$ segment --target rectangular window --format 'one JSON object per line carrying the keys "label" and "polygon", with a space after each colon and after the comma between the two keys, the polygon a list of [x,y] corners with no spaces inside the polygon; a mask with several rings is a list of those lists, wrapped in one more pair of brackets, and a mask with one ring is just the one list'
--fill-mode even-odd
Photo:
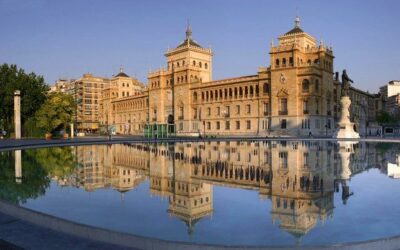
{"label": "rectangular window", "polygon": [[281,122],[281,129],[286,129],[287,127],[287,120],[286,119],[282,119]]}
{"label": "rectangular window", "polygon": [[269,114],[269,103],[265,102],[267,103],[264,103],[264,116],[268,116]]}
{"label": "rectangular window", "polygon": [[226,121],[225,124],[225,128],[226,130],[230,130],[230,121]]}
{"label": "rectangular window", "polygon": [[246,126],[249,131],[251,128],[251,121],[249,120],[246,121]]}
{"label": "rectangular window", "polygon": [[220,107],[217,107],[217,116],[220,116]]}
{"label": "rectangular window", "polygon": [[240,115],[240,105],[236,105],[236,114]]}
{"label": "rectangular window", "polygon": [[283,98],[281,99],[280,100],[280,115],[286,115],[288,114],[287,99],[288,98]]}
{"label": "rectangular window", "polygon": [[251,105],[249,104],[246,105],[246,110],[247,114],[250,114],[251,112]]}
{"label": "rectangular window", "polygon": [[209,107],[208,106],[207,111],[208,116],[212,115],[211,114],[211,108]]}
{"label": "rectangular window", "polygon": [[309,114],[309,110],[308,112],[309,109],[308,100],[303,100],[303,114]]}
{"label": "rectangular window", "polygon": [[287,169],[288,167],[288,153],[286,152],[280,152],[279,155],[279,166],[282,168]]}
{"label": "rectangular window", "polygon": [[236,121],[236,129],[239,130],[240,130],[240,121]]}
{"label": "rectangular window", "polygon": [[211,128],[211,123],[209,122],[207,122],[207,129],[210,130]]}
{"label": "rectangular window", "polygon": [[303,163],[304,167],[308,167],[309,163],[309,154],[308,153],[304,153],[303,156]]}
{"label": "rectangular window", "polygon": [[220,122],[218,120],[216,123],[216,129],[219,130],[220,130]]}

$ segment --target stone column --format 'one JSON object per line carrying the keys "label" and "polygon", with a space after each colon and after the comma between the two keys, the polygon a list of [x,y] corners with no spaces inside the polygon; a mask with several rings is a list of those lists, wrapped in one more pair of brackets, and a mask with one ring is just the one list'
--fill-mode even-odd
{"label": "stone column", "polygon": [[21,150],[16,150],[15,153],[15,179],[16,183],[20,184],[22,181],[22,165],[21,154]]}
{"label": "stone column", "polygon": [[74,138],[74,124],[72,123],[70,123],[70,138]]}
{"label": "stone column", "polygon": [[21,123],[20,104],[20,91],[18,90],[17,89],[14,93],[14,109],[15,133],[15,139],[21,139]]}

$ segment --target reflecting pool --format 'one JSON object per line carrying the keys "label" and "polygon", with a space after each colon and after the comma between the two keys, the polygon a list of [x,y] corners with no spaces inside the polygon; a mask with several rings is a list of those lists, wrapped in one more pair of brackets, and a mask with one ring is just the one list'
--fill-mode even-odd
{"label": "reflecting pool", "polygon": [[217,141],[211,142],[157,144],[121,144],[44,148],[10,152],[0,152],[0,199],[28,208],[80,223],[123,232],[169,240],[211,244],[284,246],[291,245],[315,245],[362,241],[400,235],[400,172],[400,144],[309,141]]}

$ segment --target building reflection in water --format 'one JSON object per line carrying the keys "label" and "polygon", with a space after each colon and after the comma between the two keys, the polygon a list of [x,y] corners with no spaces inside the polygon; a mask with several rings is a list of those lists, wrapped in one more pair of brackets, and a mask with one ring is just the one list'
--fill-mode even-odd
{"label": "building reflection in water", "polygon": [[334,193],[341,190],[343,203],[349,202],[353,193],[348,181],[355,175],[371,167],[381,167],[383,161],[374,144],[347,142],[291,141],[268,141],[264,142],[242,141],[215,141],[211,142],[166,144],[126,144],[79,146],[74,149],[78,166],[74,175],[76,179],[69,178],[69,185],[82,187],[89,192],[101,188],[112,188],[123,194],[149,179],[151,194],[169,200],[168,213],[186,223],[189,235],[193,232],[196,222],[213,213],[213,185],[257,190],[261,199],[268,199],[272,200],[271,211],[273,222],[279,223],[279,227],[299,239],[317,225],[318,222],[323,222],[332,215],[334,207]]}

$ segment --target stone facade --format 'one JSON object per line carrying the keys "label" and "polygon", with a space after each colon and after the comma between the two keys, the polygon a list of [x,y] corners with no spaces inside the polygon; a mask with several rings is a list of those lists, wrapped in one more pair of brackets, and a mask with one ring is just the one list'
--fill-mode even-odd
{"label": "stone facade", "polygon": [[[334,57],[332,49],[305,32],[300,27],[300,20],[297,16],[294,28],[279,37],[277,46],[271,42],[268,67],[260,67],[255,74],[219,80],[212,80],[213,54],[212,49],[203,47],[193,39],[190,25],[186,31],[186,38],[176,48],[170,49],[165,53],[167,63],[166,67],[149,73],[147,87],[122,72],[110,80],[103,80],[103,87],[101,94],[97,93],[100,102],[98,111],[94,110],[97,126],[104,127],[114,127],[117,134],[143,134],[146,125],[165,124],[172,121],[175,126],[177,135],[206,136],[222,135],[235,136],[255,135],[264,136],[332,136],[339,116],[340,108],[340,82],[334,78]],[[375,96],[352,87],[350,96],[352,100],[351,117],[361,135],[365,135],[375,118],[379,106]],[[89,124],[81,121],[87,119],[81,115],[78,119],[78,124]]]}

